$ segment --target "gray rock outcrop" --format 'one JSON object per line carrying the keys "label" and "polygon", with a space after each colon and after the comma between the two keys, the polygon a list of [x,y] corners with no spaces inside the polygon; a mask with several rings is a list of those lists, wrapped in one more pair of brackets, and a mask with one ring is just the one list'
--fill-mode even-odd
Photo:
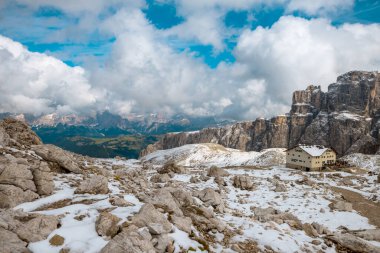
{"label": "gray rock outcrop", "polygon": [[372,253],[380,252],[380,247],[377,247],[369,243],[362,239],[348,233],[344,234],[336,234],[329,236],[327,236],[328,239],[345,248],[351,251],[351,252]]}
{"label": "gray rock outcrop", "polygon": [[251,190],[255,188],[255,186],[250,177],[242,175],[238,175],[233,178],[233,186],[237,188],[239,188],[243,190]]}
{"label": "gray rock outcrop", "polygon": [[121,219],[114,215],[110,213],[104,212],[102,212],[97,218],[95,225],[96,231],[100,236],[110,237],[114,237],[117,233],[119,229],[119,228],[118,224]]}
{"label": "gray rock outcrop", "polygon": [[109,192],[108,183],[108,178],[100,175],[92,175],[92,176],[88,178],[81,182],[79,186],[75,191],[75,193],[80,194],[86,194],[84,193],[93,194],[106,194]]}
{"label": "gray rock outcrop", "polygon": [[258,151],[268,148],[288,148],[300,143],[325,145],[334,148],[339,156],[353,152],[362,152],[370,154],[376,153],[380,146],[379,135],[380,124],[378,123],[380,118],[380,72],[352,71],[338,77],[336,83],[330,84],[327,92],[323,92],[319,86],[310,86],[305,90],[294,92],[291,109],[288,114],[267,119],[259,118],[253,121],[242,122],[220,128],[207,128],[198,132],[186,133],[173,133],[167,134],[157,142],[151,145],[141,153],[145,155],[156,150],[178,147],[186,144],[205,143],[217,143],[226,147],[249,151]]}
{"label": "gray rock outcrop", "polygon": [[32,150],[38,155],[44,159],[44,160],[58,164],[60,167],[67,171],[79,174],[83,172],[82,171],[81,167],[76,160],[73,154],[58,147],[53,145],[47,144],[43,144],[45,145],[36,145],[32,146]]}

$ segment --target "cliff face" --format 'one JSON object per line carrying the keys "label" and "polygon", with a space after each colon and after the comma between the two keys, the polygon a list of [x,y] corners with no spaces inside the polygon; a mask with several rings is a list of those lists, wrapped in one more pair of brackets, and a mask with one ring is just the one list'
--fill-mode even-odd
{"label": "cliff face", "polygon": [[167,134],[159,141],[141,152],[142,156],[159,149],[168,149],[188,144],[212,142],[228,147],[248,151],[259,151],[266,148],[289,148],[299,143],[312,144],[319,144],[330,146],[336,150],[338,155],[342,155],[355,152],[368,153],[376,153],[380,145],[379,137],[380,121],[380,73],[374,72],[352,71],[338,77],[337,82],[329,85],[328,92],[322,92],[319,86],[309,86],[306,90],[293,92],[291,111],[286,115],[265,119],[259,118],[254,121],[239,123],[221,128],[209,128],[196,132]]}

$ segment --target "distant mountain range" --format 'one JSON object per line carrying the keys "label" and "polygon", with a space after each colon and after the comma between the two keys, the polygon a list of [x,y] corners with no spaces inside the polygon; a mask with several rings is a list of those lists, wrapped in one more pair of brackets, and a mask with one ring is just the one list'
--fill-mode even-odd
{"label": "distant mountain range", "polygon": [[158,140],[158,136],[164,134],[171,132],[193,131],[202,129],[206,127],[215,127],[233,123],[233,121],[227,120],[220,120],[213,117],[197,117],[179,114],[168,118],[158,114],[140,115],[131,115],[126,118],[113,114],[107,110],[92,117],[87,117],[75,115],[65,115],[61,116],[54,113],[36,117],[32,115],[4,113],[0,114],[0,118],[11,117],[27,122],[40,137],[44,143],[54,144],[67,150],[81,154],[95,157],[108,158],[119,156],[131,158],[137,158],[142,149]]}

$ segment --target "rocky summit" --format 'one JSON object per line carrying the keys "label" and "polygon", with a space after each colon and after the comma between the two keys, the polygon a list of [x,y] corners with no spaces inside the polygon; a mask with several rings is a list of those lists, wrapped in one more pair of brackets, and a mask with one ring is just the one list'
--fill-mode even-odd
{"label": "rocky summit", "polygon": [[243,122],[220,128],[209,128],[196,132],[171,133],[167,134],[156,143],[149,146],[141,152],[142,156],[157,150],[175,148],[186,144],[203,143],[217,143],[226,147],[248,151],[258,151],[269,148],[290,148],[300,143],[325,145],[334,148],[339,156],[357,152],[371,154],[380,153],[379,129],[380,125],[380,73],[376,72],[352,71],[338,77],[336,83],[330,84],[327,92],[323,92],[319,86],[310,86],[305,90],[294,92],[291,109],[288,114],[274,117],[270,119],[259,118],[254,121]]}
{"label": "rocky summit", "polygon": [[380,182],[380,156],[353,153],[340,159],[348,165],[338,170],[321,172],[306,172],[285,168],[285,149],[277,148],[248,152],[227,148],[215,143],[193,144],[171,149],[152,152],[139,160],[113,159],[97,159],[77,155],[51,145],[44,145],[26,124],[18,121],[6,119],[0,123],[0,253],[30,252],[41,253],[87,252],[91,253],[188,252],[347,252],[380,252]]}

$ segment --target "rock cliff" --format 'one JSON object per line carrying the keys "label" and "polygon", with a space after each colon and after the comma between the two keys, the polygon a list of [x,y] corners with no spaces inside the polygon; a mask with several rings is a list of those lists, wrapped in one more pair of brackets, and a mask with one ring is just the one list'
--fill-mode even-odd
{"label": "rock cliff", "polygon": [[377,153],[379,148],[380,108],[380,73],[376,72],[352,71],[338,77],[336,83],[330,84],[327,92],[323,92],[319,86],[310,86],[303,90],[294,92],[290,112],[285,115],[277,116],[270,119],[259,118],[253,121],[242,122],[221,128],[209,128],[196,132],[171,133],[163,136],[157,143],[150,145],[141,152],[141,157],[156,150],[173,148],[187,144],[204,143],[210,142],[220,144],[227,147],[248,151],[258,151],[268,148],[289,148],[299,143],[312,144],[319,144],[330,146],[336,150],[339,156],[350,153],[359,152],[371,154]]}

